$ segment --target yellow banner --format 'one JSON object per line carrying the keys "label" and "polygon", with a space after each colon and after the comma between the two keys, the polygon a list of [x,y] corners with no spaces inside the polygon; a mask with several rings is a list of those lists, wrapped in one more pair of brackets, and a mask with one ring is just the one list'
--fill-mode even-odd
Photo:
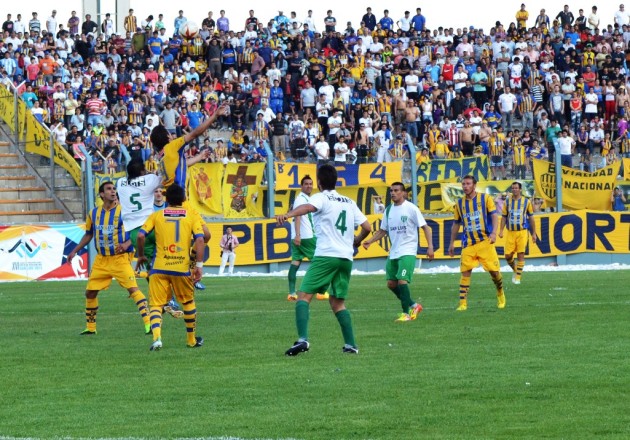
{"label": "yellow banner", "polygon": [[[442,200],[445,211],[452,211],[458,199],[464,196],[461,185],[461,183],[450,183],[446,182],[441,184],[442,196]],[[511,186],[514,181],[510,180],[505,180],[501,181],[494,181],[478,182],[476,186],[477,192],[490,195],[494,198],[502,193],[511,192]],[[531,198],[534,196],[534,182],[530,180],[526,181],[519,181],[522,185],[522,195]]]}
{"label": "yellow banner", "polygon": [[11,131],[11,132],[15,132],[15,121],[14,96],[12,92],[7,89],[4,85],[0,85],[0,116],[5,123],[7,124]]}
{"label": "yellow banner", "polygon": [[[538,240],[535,245],[529,244],[525,253],[530,257],[544,257],[587,252],[612,253],[630,253],[630,213],[583,211],[537,214],[535,218]],[[290,233],[288,225],[277,226],[273,220],[261,220],[235,223],[230,225],[241,244],[236,251],[236,265],[246,265],[290,261]],[[449,259],[448,252],[450,233],[453,222],[452,218],[426,219],[432,231],[436,259]],[[205,264],[215,266],[220,264],[220,252],[219,243],[226,223],[212,223],[208,223],[212,238],[208,245],[210,252]],[[367,249],[359,248],[355,259],[383,257],[388,255],[390,243],[388,238],[384,238]],[[381,215],[369,215],[368,219],[375,231],[380,228]],[[426,244],[423,233],[419,233],[420,239],[418,256],[426,255]],[[503,255],[504,238],[498,238],[497,249],[498,255]],[[461,243],[458,239],[456,243],[456,255],[461,255]]]}
{"label": "yellow banner", "polygon": [[461,178],[467,175],[473,175],[477,181],[489,180],[489,166],[488,157],[484,155],[477,157],[469,157],[456,159],[440,160],[434,160],[422,163],[418,165],[417,172],[418,182],[432,182],[457,178]]}
{"label": "yellow banner", "polygon": [[[38,154],[45,157],[50,157],[50,132],[42,125],[38,122],[32,114],[27,113],[26,118],[27,129],[26,132],[26,152],[34,154]],[[54,141],[55,163],[67,171],[78,185],[81,186],[81,168],[74,158],[68,153],[66,149]]]}
{"label": "yellow banner", "polygon": [[188,199],[191,205],[204,216],[213,216],[222,214],[222,180],[224,168],[222,163],[197,163],[188,169]]}
{"label": "yellow banner", "polygon": [[[567,167],[562,166],[562,199],[563,207],[570,209],[610,210],[611,206],[610,198],[614,188],[621,164],[616,162],[593,173],[584,172]],[[556,201],[556,167],[553,163],[533,158],[533,165],[534,177],[536,193],[545,200],[547,204],[554,205]]]}
{"label": "yellow banner", "polygon": [[263,213],[262,206],[263,202],[262,191],[260,187],[266,163],[246,164],[228,163],[225,169],[222,192],[223,196],[223,213],[225,218],[250,218],[263,217]]}
{"label": "yellow banner", "polygon": [[622,162],[623,164],[623,174],[624,178],[626,181],[630,180],[630,158],[623,158]]}
{"label": "yellow banner", "polygon": [[[402,172],[402,162],[389,162],[381,164],[374,163],[366,164],[351,164],[336,166],[338,174],[338,187],[391,184],[401,180]],[[308,175],[312,178],[316,185],[316,176],[317,166],[314,164],[303,164],[280,162],[275,162],[276,178],[276,190],[296,189],[300,189],[300,182],[303,177]]]}

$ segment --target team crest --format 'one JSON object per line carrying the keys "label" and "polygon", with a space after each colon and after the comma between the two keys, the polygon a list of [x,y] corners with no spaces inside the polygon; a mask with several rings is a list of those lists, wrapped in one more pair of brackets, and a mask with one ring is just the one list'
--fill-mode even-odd
{"label": "team crest", "polygon": [[402,223],[406,223],[408,219],[408,216],[401,216],[401,221]]}

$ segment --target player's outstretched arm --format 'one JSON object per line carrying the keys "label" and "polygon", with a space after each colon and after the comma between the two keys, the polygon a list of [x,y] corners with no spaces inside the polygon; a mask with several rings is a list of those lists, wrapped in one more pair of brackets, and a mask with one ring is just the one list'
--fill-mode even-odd
{"label": "player's outstretched arm", "polygon": [[277,224],[281,225],[285,222],[290,218],[294,217],[308,214],[316,211],[317,210],[313,205],[309,204],[303,204],[285,214],[277,215],[275,216]]}
{"label": "player's outstretched arm", "polygon": [[428,244],[427,247],[427,258],[430,262],[434,257],[434,250],[432,238],[432,231],[431,229],[428,225],[424,225],[422,228],[423,231]]}
{"label": "player's outstretched arm", "polygon": [[219,116],[227,114],[228,104],[224,103],[207,119],[204,121],[196,128],[189,133],[184,136],[184,142],[188,143],[200,136],[214,123]]}
{"label": "player's outstretched arm", "polygon": [[387,235],[387,231],[383,229],[378,229],[380,230],[376,231],[370,239],[366,240],[362,243],[363,247],[367,250],[370,246],[373,243],[379,240]]}
{"label": "player's outstretched arm", "polygon": [[354,242],[354,247],[356,247],[360,246],[363,241],[368,235],[371,231],[372,229],[371,225],[368,220],[365,220],[360,226],[361,228],[358,236],[355,237]]}
{"label": "player's outstretched arm", "polygon": [[78,252],[82,249],[91,241],[93,237],[93,233],[90,231],[86,231],[86,232],[76,247],[69,253],[67,257],[67,261],[72,261]]}

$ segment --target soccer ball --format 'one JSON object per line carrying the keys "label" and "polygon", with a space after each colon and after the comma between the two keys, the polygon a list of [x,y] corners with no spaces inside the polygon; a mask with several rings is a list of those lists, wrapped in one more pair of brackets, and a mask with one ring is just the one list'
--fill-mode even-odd
{"label": "soccer ball", "polygon": [[195,38],[199,32],[199,29],[197,24],[191,21],[187,21],[180,25],[179,29],[179,33],[181,37],[187,40],[190,40]]}

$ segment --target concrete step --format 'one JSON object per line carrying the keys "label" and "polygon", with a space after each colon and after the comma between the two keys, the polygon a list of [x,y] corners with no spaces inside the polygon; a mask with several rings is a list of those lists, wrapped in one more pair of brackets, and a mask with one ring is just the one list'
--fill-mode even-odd
{"label": "concrete step", "polygon": [[2,164],[0,167],[0,176],[25,176],[29,174],[28,169],[26,165],[18,164],[12,164],[8,165]]}
{"label": "concrete step", "polygon": [[32,199],[20,200],[0,199],[0,213],[13,212],[28,213],[34,211],[48,211],[57,209],[54,200],[50,198],[46,198],[42,199]]}
{"label": "concrete step", "polygon": [[0,188],[9,188],[32,187],[36,182],[36,176],[0,176]]}
{"label": "concrete step", "polygon": [[0,199],[11,200],[36,199],[41,199],[47,197],[48,193],[45,187],[23,187],[21,188],[0,188]]}
{"label": "concrete step", "polygon": [[64,200],[63,202],[67,208],[68,208],[75,218],[80,217],[78,218],[83,217],[83,204],[80,200],[76,200],[70,201]]}
{"label": "concrete step", "polygon": [[63,210],[55,209],[50,210],[43,210],[24,212],[14,211],[0,212],[0,225],[7,224],[24,224],[38,222],[61,222],[66,220],[64,216]]}
{"label": "concrete step", "polygon": [[19,159],[20,156],[16,153],[11,153],[1,152],[4,150],[0,150],[0,164],[7,165],[20,164]]}
{"label": "concrete step", "polygon": [[[62,176],[64,177],[58,177],[56,174],[55,179],[55,189],[62,187],[65,188],[78,188],[73,178],[66,175]],[[44,175],[44,179],[50,184],[49,179]]]}
{"label": "concrete step", "polygon": [[[35,169],[43,178],[48,179],[50,176],[50,167],[49,165],[41,166],[38,165],[34,167]],[[55,178],[62,178],[67,177],[69,176],[68,172],[64,169],[57,165],[55,165]]]}
{"label": "concrete step", "polygon": [[76,201],[80,201],[82,197],[82,192],[80,188],[75,186],[76,187],[71,187],[57,188],[55,192],[57,196],[61,200]]}

